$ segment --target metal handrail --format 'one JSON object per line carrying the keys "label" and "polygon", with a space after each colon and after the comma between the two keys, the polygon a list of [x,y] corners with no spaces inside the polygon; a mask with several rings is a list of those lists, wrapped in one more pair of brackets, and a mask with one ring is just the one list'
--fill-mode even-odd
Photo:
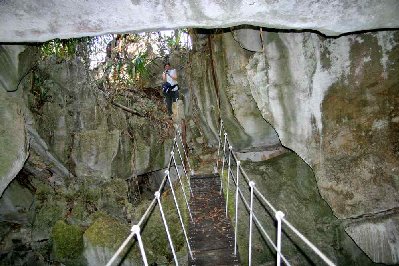
{"label": "metal handrail", "polygon": [[[139,222],[131,227],[131,232],[128,236],[122,243],[106,265],[111,266],[134,237],[136,236],[143,262],[145,266],[149,265],[148,264],[144,246],[141,237],[141,228],[150,217],[152,214],[157,204],[159,205],[162,219],[168,239],[169,244],[171,248],[176,265],[178,265],[176,254],[167,224],[166,218],[163,211],[160,196],[168,181],[171,188],[175,205],[188,247],[191,258],[194,259],[194,258],[184,225],[183,221],[177,201],[170,176],[170,171],[171,167],[175,167],[178,177],[185,199],[187,207],[191,220],[193,220],[191,211],[189,206],[184,188],[174,154],[175,147],[178,149],[181,162],[184,168],[184,165],[179,148],[177,136],[181,132],[177,131],[174,140],[170,154],[171,154],[165,175],[153,199],[140,219]],[[183,144],[181,143],[187,161],[189,160]],[[190,181],[188,182],[189,188],[192,194]],[[188,180],[189,179],[185,170],[185,174]],[[179,140],[182,141],[181,135]]]}
{"label": "metal handrail", "polygon": [[[222,156],[221,178],[223,178],[225,165],[227,165],[226,208],[226,216],[228,213],[229,193],[230,185],[230,176],[235,189],[235,235],[234,254],[237,254],[238,218],[238,210],[239,198],[243,203],[245,208],[249,213],[249,265],[252,265],[252,224],[254,223],[261,233],[271,245],[277,256],[276,260],[278,266],[283,262],[287,265],[291,265],[282,253],[281,248],[282,240],[283,224],[295,234],[319,256],[327,265],[331,266],[336,265],[329,259],[313,244],[291,224],[284,217],[284,213],[276,209],[259,190],[243,168],[234,151],[230,142],[222,120],[221,119],[219,134],[219,140],[215,172],[219,172],[219,156]],[[171,156],[163,179],[153,199],[137,224],[132,226],[130,233],[107,264],[107,266],[111,266],[129,243],[136,236],[142,258],[144,265],[148,265],[144,246],[140,235],[141,228],[151,216],[158,203],[170,247],[172,251],[175,263],[178,265],[177,257],[162,206],[160,194],[169,182],[176,208],[191,258],[195,259],[193,255],[185,227],[177,201],[170,175],[170,171],[171,167],[175,167],[179,181],[184,195],[186,205],[191,219],[194,223],[186,194],[174,153],[176,148],[178,150],[179,158],[188,182],[190,191],[192,196],[190,180],[187,173],[188,168],[193,175],[188,156],[184,147],[180,131],[177,131],[174,140],[170,154]],[[254,207],[254,198],[264,204],[272,219],[277,220],[277,243],[274,243],[257,216]],[[240,173],[245,182],[245,189],[250,190],[250,203],[246,200],[240,184]],[[184,160],[179,147],[179,139],[184,152]],[[222,134],[224,136],[223,151],[221,154],[222,140]],[[235,171],[233,171],[232,162],[234,161],[236,165]],[[222,193],[223,187],[223,179],[221,182],[220,193]],[[187,161],[187,167],[184,162]]]}
{"label": "metal handrail", "polygon": [[[291,224],[284,218],[285,214],[274,207],[258,189],[242,167],[240,162],[234,153],[226,131],[223,124],[223,120],[221,120],[221,124],[219,136],[218,155],[216,161],[219,161],[221,142],[222,141],[221,136],[224,135],[223,156],[223,163],[221,171],[221,180],[223,177],[224,169],[224,163],[227,159],[226,150],[226,143],[228,148],[228,158],[229,162],[227,171],[228,175],[226,197],[226,216],[228,209],[229,182],[230,176],[236,186],[235,213],[235,251],[236,253],[238,220],[237,219],[238,211],[238,194],[250,215],[249,250],[249,266],[252,262],[251,240],[252,242],[252,221],[254,221],[260,231],[264,234],[266,238],[272,245],[277,254],[276,262],[277,266],[280,266],[282,259],[286,265],[290,265],[286,258],[283,255],[281,251],[282,233],[282,225],[284,224],[321,258],[327,265],[331,266],[336,265],[313,244]],[[264,229],[256,216],[253,207],[253,198],[256,193],[256,198],[266,204],[273,214],[275,214],[270,216],[277,221],[277,242],[275,245],[274,243]],[[249,205],[239,187],[239,172],[243,176],[248,188],[251,192],[251,202]],[[231,168],[230,157],[237,163],[237,172],[236,179]],[[215,168],[216,172],[218,172],[219,168]],[[222,179],[220,183],[224,183]],[[218,162],[215,166],[218,167]]]}

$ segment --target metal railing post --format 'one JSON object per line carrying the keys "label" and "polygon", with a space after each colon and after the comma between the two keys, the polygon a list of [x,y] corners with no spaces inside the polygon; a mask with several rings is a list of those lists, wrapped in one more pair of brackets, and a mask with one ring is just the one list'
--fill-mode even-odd
{"label": "metal railing post", "polygon": [[164,225],[167,235],[168,239],[173,255],[176,265],[178,265],[178,261],[177,258],[173,244],[170,234],[168,226],[166,220],[163,210],[160,198],[160,192],[158,191],[154,194],[158,202],[161,214],[161,215]]}
{"label": "metal railing post", "polygon": [[187,153],[183,143],[183,139],[180,131],[178,129],[178,133],[180,140],[180,141],[185,157],[187,161],[188,167],[190,171],[191,175],[194,175],[194,172],[191,167],[190,162],[188,155],[188,151]]}
{"label": "metal railing post", "polygon": [[[238,253],[238,212],[239,199],[242,200],[245,210],[249,211],[249,250],[248,265],[252,265],[252,253],[253,225],[257,226],[261,233],[277,252],[276,265],[280,266],[282,262],[289,266],[289,262],[282,253],[282,228],[284,222],[286,230],[290,230],[295,234],[329,266],[335,266],[334,262],[327,258],[322,252],[291,224],[284,218],[285,214],[281,211],[277,210],[256,187],[255,182],[251,181],[235,156],[232,147],[227,138],[227,134],[223,127],[223,122],[221,119],[221,127],[219,133],[218,155],[215,170],[218,166],[221,144],[221,137],[223,133],[225,137],[223,145],[223,164],[221,173],[223,178],[225,165],[228,160],[227,190],[226,188],[226,216],[228,216],[229,206],[229,189],[230,177],[236,185],[235,209],[234,256]],[[156,205],[159,204],[162,219],[173,256],[176,265],[178,265],[177,257],[161,202],[160,193],[167,182],[169,182],[180,221],[191,258],[194,259],[189,240],[173,186],[170,173],[170,169],[173,163],[176,170],[179,181],[181,185],[187,207],[192,221],[194,222],[181,176],[176,161],[174,154],[175,147],[178,149],[180,160],[182,163],[184,172],[187,176],[188,169],[184,163],[178,142],[180,139],[184,154],[191,172],[193,174],[184,146],[183,146],[181,133],[177,129],[177,134],[179,134],[179,139],[175,136],[173,145],[171,151],[171,155],[166,172],[166,174],[161,183],[153,199],[138,223],[132,226],[130,233],[120,246],[106,265],[110,266],[115,263],[119,256],[126,248],[132,239],[136,236],[144,266],[148,266],[148,263],[141,235],[141,227],[151,216]],[[254,194],[274,215],[277,221],[276,235],[277,243],[273,241],[259,221],[254,210]],[[240,176],[240,172],[244,179],[242,183],[250,185],[250,204],[245,198],[243,192],[239,187]],[[232,157],[237,164],[237,176],[235,179],[231,159]],[[229,145],[228,149],[229,155],[227,160],[226,156],[226,145]],[[221,193],[223,189],[223,181],[221,178]],[[192,195],[191,185],[190,190]]]}
{"label": "metal railing post", "polygon": [[[189,188],[191,195],[192,196],[193,196],[193,192],[192,192],[190,176],[187,175],[187,172],[182,157],[178,144],[177,140],[176,142],[176,146],[179,154],[180,160],[183,166],[183,168],[186,178],[188,182]],[[180,142],[184,152],[185,152],[184,147],[182,142]],[[192,176],[194,174],[193,171],[191,172]],[[187,157],[187,162],[189,161]],[[190,166],[188,162],[189,168]],[[180,139],[181,141],[181,138]]]}
{"label": "metal railing post", "polygon": [[221,141],[221,137],[223,124],[223,120],[221,119],[218,140],[218,149],[216,163],[216,168],[214,170],[215,173],[219,172],[218,171],[218,164],[220,152]]}
{"label": "metal railing post", "polygon": [[229,149],[228,166],[228,168],[227,172],[228,170],[227,183],[227,187],[226,191],[227,189],[226,198],[226,218],[228,215],[228,210],[229,194],[229,185],[230,179],[231,163],[231,157],[232,147],[230,144]]}
{"label": "metal railing post", "polygon": [[166,170],[165,173],[167,176],[172,193],[174,201],[174,203],[175,203],[179,218],[182,228],[184,235],[189,251],[191,258],[192,260],[193,258],[193,256],[191,248],[186,231],[183,220],[181,214],[176,197],[172,182],[170,176],[170,174],[168,170]]}
{"label": "metal railing post", "polygon": [[253,216],[253,202],[254,190],[255,182],[251,181],[249,182],[250,190],[250,211],[249,230],[249,264],[247,265],[251,266],[252,264],[252,234]]}
{"label": "metal railing post", "polygon": [[277,211],[275,215],[275,216],[277,220],[277,261],[276,265],[279,266],[280,266],[281,262],[281,237],[282,239],[281,232],[282,227],[281,229],[282,218],[284,217],[284,213],[280,211]]}
{"label": "metal railing post", "polygon": [[[179,171],[177,167],[176,161],[174,156],[174,152],[172,150],[171,154],[171,158],[172,156],[173,160],[178,177],[179,181],[180,182],[183,193],[187,208],[188,209],[191,220],[194,222],[191,211],[187,198],[183,183],[181,179]],[[169,174],[169,171],[168,172]],[[191,187],[190,188],[191,190]],[[192,194],[192,191],[191,192]]]}
{"label": "metal railing post", "polygon": [[179,156],[181,163],[183,167],[184,173],[185,174],[186,178],[188,178],[186,168],[183,160],[182,157],[179,146],[178,147],[178,143],[176,137],[173,139],[176,141],[175,144],[178,151]]}
{"label": "metal railing post", "polygon": [[237,171],[236,184],[236,188],[235,205],[235,233],[234,250],[234,254],[236,257],[237,253],[237,243],[238,225],[238,206],[239,188],[239,175],[240,161],[237,161]]}
{"label": "metal railing post", "polygon": [[223,181],[222,183],[224,171],[225,159],[225,154],[226,154],[225,150],[227,138],[227,133],[224,133],[224,137],[223,152],[222,164],[221,175],[220,180],[221,178],[220,194],[222,193],[223,185]]}
{"label": "metal railing post", "polygon": [[140,230],[140,226],[138,225],[133,225],[131,229],[132,232],[136,235],[139,246],[139,247],[141,254],[143,262],[145,266],[148,266],[147,258],[145,252],[143,244],[141,237]]}

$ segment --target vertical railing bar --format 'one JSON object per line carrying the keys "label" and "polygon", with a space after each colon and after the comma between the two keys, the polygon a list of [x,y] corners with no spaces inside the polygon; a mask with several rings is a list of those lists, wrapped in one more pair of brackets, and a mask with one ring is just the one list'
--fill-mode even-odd
{"label": "vertical railing bar", "polygon": [[145,252],[143,243],[141,237],[140,230],[140,226],[136,225],[134,225],[131,230],[135,235],[136,235],[139,246],[139,247],[142,257],[143,262],[145,266],[148,266],[147,258]]}
{"label": "vertical railing bar", "polygon": [[[273,241],[272,240],[263,227],[259,220],[256,216],[255,213],[253,217],[255,223],[257,227],[269,242],[272,246],[277,253],[277,248]],[[289,266],[291,265],[282,253],[281,256],[281,257],[286,265]]]}
{"label": "vertical railing bar", "polygon": [[166,220],[163,210],[160,198],[160,193],[158,190],[156,193],[155,191],[155,196],[158,202],[161,214],[162,219],[164,224],[165,230],[167,234],[168,239],[173,255],[176,265],[178,265],[178,262],[175,250],[173,244],[170,234],[168,226]]}
{"label": "vertical railing bar", "polygon": [[222,128],[223,124],[223,120],[221,119],[219,132],[218,145],[218,149],[216,163],[216,168],[214,172],[217,173],[218,171],[218,164],[220,152],[221,140]]}
{"label": "vertical railing bar", "polygon": [[180,182],[183,193],[185,200],[187,208],[189,212],[190,217],[193,223],[194,221],[194,219],[193,219],[191,211],[187,198],[183,183],[181,179],[180,175],[176,162],[174,155],[174,153],[172,150],[171,155],[173,159],[176,171],[178,176],[179,182]]}
{"label": "vertical railing bar", "polygon": [[[184,153],[185,159],[187,162],[189,170],[191,175],[194,175],[194,171],[192,169],[189,161],[190,161],[185,149],[183,142],[183,141],[180,130],[179,132],[178,130],[179,140],[180,138],[180,144],[182,148]],[[193,194],[191,186],[191,180],[190,176],[187,176],[189,186],[190,190],[191,196],[193,196]],[[182,164],[184,164],[183,161]]]}
{"label": "vertical railing bar", "polygon": [[236,181],[237,181],[236,185],[236,189],[235,206],[235,235],[234,250],[234,254],[236,257],[237,253],[237,243],[238,225],[238,205],[239,181],[239,171],[240,161],[237,161],[237,174]]}
{"label": "vertical railing bar", "polygon": [[221,175],[220,180],[221,180],[220,185],[221,183],[220,188],[220,194],[222,193],[223,187],[223,181],[222,183],[224,171],[225,160],[226,148],[225,150],[226,145],[227,133],[224,133],[225,139],[224,137],[223,152],[222,167],[221,171]]}
{"label": "vertical railing bar", "polygon": [[193,256],[190,244],[188,238],[187,234],[182,217],[178,204],[173,186],[170,176],[170,174],[168,170],[166,170],[165,173],[168,177],[169,184],[171,188],[172,194],[174,201],[178,214],[179,218],[182,228],[185,238],[189,251],[192,260],[193,258]]}
{"label": "vertical railing bar", "polygon": [[253,265],[252,264],[252,233],[253,215],[253,203],[254,189],[255,183],[252,181],[250,181],[249,185],[251,189],[250,193],[250,211],[249,228],[249,266]]}
{"label": "vertical railing bar", "polygon": [[183,149],[184,154],[187,161],[187,162],[190,172],[191,175],[194,175],[194,172],[191,167],[190,162],[188,155],[188,151],[187,153],[183,143],[183,139],[180,131],[178,131],[178,133],[180,140],[181,145]]}
{"label": "vertical railing bar", "polygon": [[[193,196],[193,191],[192,191],[190,178],[187,174],[186,168],[185,167],[184,162],[181,155],[180,149],[177,142],[176,141],[176,146],[178,151],[180,160],[183,166],[183,169],[188,183],[191,196]],[[182,142],[181,145],[182,146],[183,146]],[[184,146],[183,149],[184,151]]]}
{"label": "vertical railing bar", "polygon": [[282,230],[281,225],[281,221],[284,216],[284,213],[280,211],[277,211],[275,215],[277,222],[277,260],[276,265],[279,266],[281,265],[281,241],[282,236],[281,232]]}
{"label": "vertical railing bar", "polygon": [[226,191],[227,189],[226,200],[226,218],[228,215],[228,210],[229,194],[229,187],[230,179],[231,163],[231,156],[232,146],[229,146],[229,150],[228,163],[228,171],[227,182],[227,186]]}
{"label": "vertical railing bar", "polygon": [[178,145],[178,143],[176,140],[175,144],[178,151],[180,161],[183,167],[184,173],[186,177],[187,178],[188,178],[186,168],[183,160],[181,154],[180,149]]}

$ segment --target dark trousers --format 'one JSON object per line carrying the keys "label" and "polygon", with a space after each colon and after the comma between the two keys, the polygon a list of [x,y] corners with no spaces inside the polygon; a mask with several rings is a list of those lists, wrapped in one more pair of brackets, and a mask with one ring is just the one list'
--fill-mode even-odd
{"label": "dark trousers", "polygon": [[179,95],[178,91],[171,91],[167,93],[164,93],[165,98],[168,112],[168,115],[172,115],[172,104],[173,102],[177,102],[178,100]]}

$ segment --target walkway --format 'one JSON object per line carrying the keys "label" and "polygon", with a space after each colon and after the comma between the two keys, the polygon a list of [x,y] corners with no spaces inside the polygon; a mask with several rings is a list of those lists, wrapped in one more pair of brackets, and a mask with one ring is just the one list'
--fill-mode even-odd
{"label": "walkway", "polygon": [[[171,150],[169,163],[163,179],[151,202],[141,218],[137,223],[132,225],[130,233],[108,262],[106,266],[120,265],[124,258],[127,248],[134,238],[137,242],[144,265],[148,266],[145,245],[142,240],[141,233],[146,222],[150,219],[155,207],[159,205],[159,209],[175,265],[179,265],[178,257],[175,250],[167,219],[162,206],[161,195],[165,188],[166,184],[169,184],[181,226],[188,249],[189,257],[189,265],[197,266],[204,265],[240,265],[238,255],[234,256],[234,250],[237,246],[238,218],[241,214],[238,207],[240,198],[249,215],[248,250],[248,265],[252,265],[252,229],[254,225],[274,249],[276,254],[276,265],[280,266],[282,262],[288,266],[292,265],[281,251],[283,230],[286,235],[289,230],[298,237],[329,266],[335,266],[335,264],[289,222],[284,218],[285,214],[274,207],[258,189],[255,184],[246,173],[234,152],[221,121],[219,134],[218,157],[215,168],[215,172],[220,172],[222,176],[227,172],[227,184],[225,188],[227,192],[226,201],[220,193],[220,178],[218,174],[202,175],[193,176],[194,172],[189,163],[188,153],[185,148],[181,132],[177,130]],[[266,208],[261,213],[267,212],[272,213],[276,223],[276,242],[272,239],[261,221],[256,217],[260,214],[253,209],[253,200],[259,201]],[[225,214],[226,202],[235,205],[235,231],[234,236],[230,221]],[[180,211],[181,208],[187,208],[190,215],[189,233],[190,240],[187,233],[186,225]],[[184,196],[185,204],[179,207],[175,192],[180,187]],[[176,169],[178,182],[172,183],[170,173],[171,168]],[[230,185],[235,191],[235,199],[228,199]],[[244,198],[243,189],[250,191],[250,200]],[[183,167],[183,173],[180,173],[179,166]],[[184,188],[186,183],[190,191]],[[187,194],[191,194],[190,203]],[[177,223],[172,226],[179,226]]]}
{"label": "walkway", "polygon": [[234,251],[234,232],[229,219],[225,216],[225,201],[223,196],[219,193],[220,189],[220,180],[219,175],[204,175],[200,176],[191,176],[191,185],[194,196],[191,197],[190,204],[195,224],[190,221],[189,230],[190,241],[195,260],[192,260],[189,255],[189,265],[197,266],[204,265],[239,265],[239,257],[233,255]]}

